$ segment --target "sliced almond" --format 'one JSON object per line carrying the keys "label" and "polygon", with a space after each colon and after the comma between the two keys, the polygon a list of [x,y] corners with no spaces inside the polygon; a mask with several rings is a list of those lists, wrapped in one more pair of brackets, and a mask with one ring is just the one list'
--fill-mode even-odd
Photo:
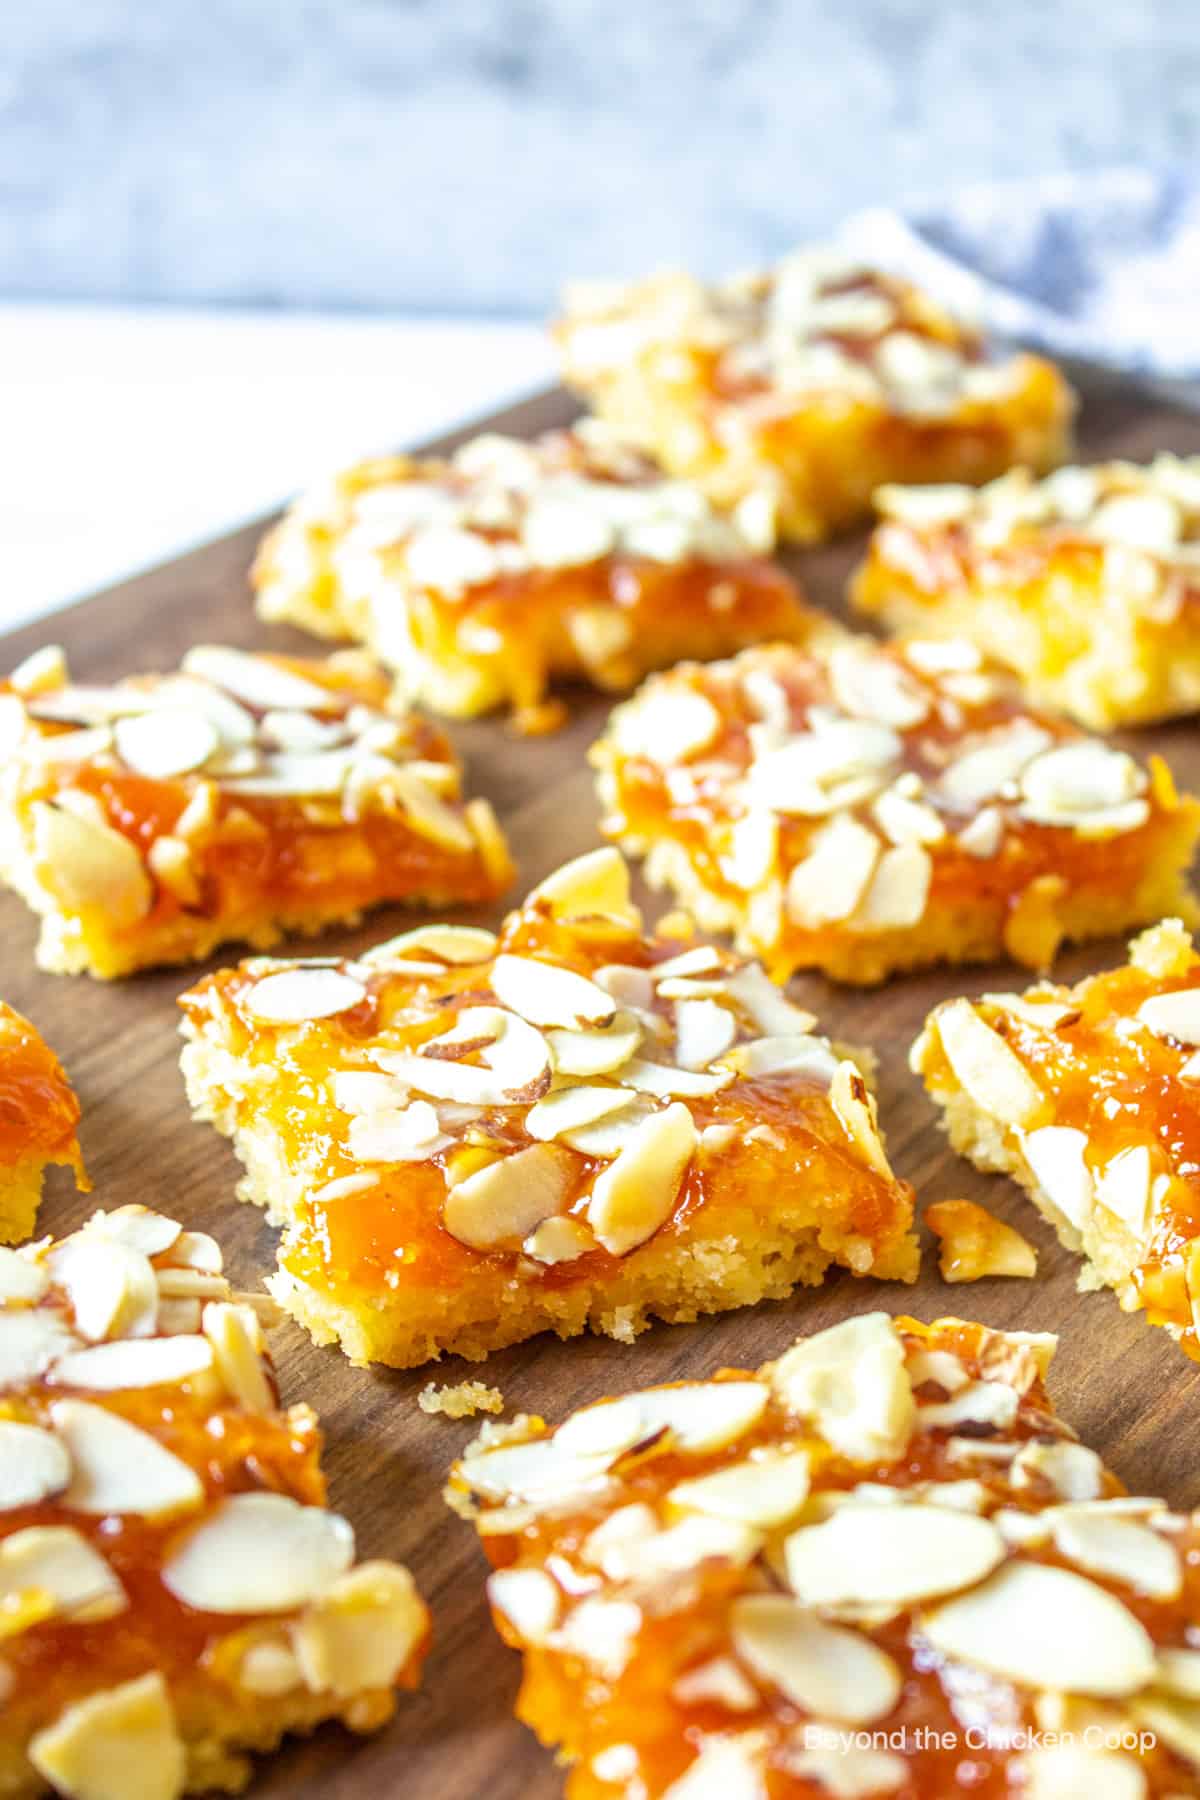
{"label": "sliced almond", "polygon": [[827,1086],[836,1071],[838,1060],[825,1040],[806,1035],[790,1034],[752,1039],[736,1045],[722,1060],[726,1067],[733,1069],[744,1080],[755,1080],[780,1075],[810,1076],[822,1086]]}
{"label": "sliced almond", "polygon": [[796,1343],[770,1370],[773,1389],[787,1410],[810,1419],[835,1450],[859,1462],[894,1461],[905,1451],[915,1425],[915,1408],[901,1340],[889,1316],[881,1313],[860,1315]]}
{"label": "sliced almond", "polygon": [[598,916],[614,918],[636,931],[641,930],[641,914],[631,901],[629,867],[618,850],[606,847],[579,857],[561,867],[531,891],[527,904],[541,903],[547,907],[552,917],[563,918]]}
{"label": "sliced almond", "polygon": [[1004,814],[996,807],[986,807],[956,834],[955,841],[959,848],[969,855],[981,860],[989,860],[997,854],[1004,840],[1005,832]]}
{"label": "sliced almond", "polygon": [[901,665],[875,646],[862,647],[859,642],[835,645],[829,656],[828,665],[834,698],[845,711],[855,716],[901,730],[912,728],[927,718],[930,707],[929,693]]}
{"label": "sliced almond", "polygon": [[675,1097],[696,1098],[708,1097],[727,1087],[734,1078],[732,1070],[718,1068],[712,1071],[692,1071],[636,1057],[629,1060],[619,1072],[619,1080],[622,1086],[663,1098]]}
{"label": "sliced almond", "polygon": [[1018,1396],[1015,1389],[1003,1381],[971,1380],[945,1402],[923,1402],[917,1408],[917,1423],[924,1430],[949,1430],[962,1425],[988,1426],[1000,1430],[1008,1430],[1015,1421],[1018,1408]]}
{"label": "sliced almond", "polygon": [[185,840],[169,834],[156,837],[148,848],[146,856],[147,866],[159,885],[176,898],[185,906],[199,906],[202,892],[191,847]]}
{"label": "sliced almond", "polygon": [[425,1161],[454,1141],[450,1136],[442,1132],[437,1113],[428,1102],[418,1100],[403,1108],[390,1108],[351,1119],[347,1140],[348,1153],[357,1161],[371,1163],[386,1162]]}
{"label": "sliced almond", "polygon": [[721,953],[714,944],[703,943],[655,964],[646,972],[660,992],[663,981],[679,978],[719,975],[724,972],[724,962]]}
{"label": "sliced almond", "polygon": [[646,760],[664,768],[687,760],[713,743],[722,731],[721,715],[708,698],[694,689],[662,679],[618,711],[613,722],[613,739],[624,756]]}
{"label": "sliced almond", "polygon": [[701,1071],[730,1048],[737,1034],[737,1023],[729,1008],[711,999],[685,1000],[675,1002],[674,1012],[676,1061],[684,1070]]}
{"label": "sliced almond", "polygon": [[793,1004],[768,977],[759,963],[747,963],[725,980],[725,992],[749,1019],[756,1030],[764,1036],[783,1036],[809,1033],[816,1023],[815,1015]]}
{"label": "sliced almond", "polygon": [[574,1413],[555,1433],[556,1448],[577,1457],[617,1456],[667,1433],[670,1448],[691,1454],[707,1454],[735,1442],[762,1417],[770,1398],[768,1389],[758,1381],[694,1382],[644,1390],[613,1401],[603,1401]]}
{"label": "sliced almond", "polygon": [[966,1282],[993,1277],[1031,1278],[1037,1273],[1037,1254],[1033,1246],[1015,1229],[972,1201],[961,1199],[935,1203],[926,1208],[925,1220],[939,1242],[939,1272],[946,1283]]}
{"label": "sliced almond", "polygon": [[578,1166],[571,1154],[552,1144],[539,1143],[489,1164],[451,1188],[443,1204],[443,1225],[453,1237],[473,1248],[487,1251],[503,1247],[516,1247],[544,1221],[561,1211],[577,1178]]}
{"label": "sliced almond", "polygon": [[221,1502],[169,1555],[162,1569],[163,1584],[179,1599],[199,1611],[217,1613],[275,1613],[288,1611],[320,1596],[351,1564],[354,1553],[354,1532],[344,1519],[319,1507],[304,1506],[284,1494],[263,1492],[238,1494]]}
{"label": "sliced almond", "polygon": [[1049,748],[1053,741],[1049,733],[1027,721],[1019,720],[974,740],[971,748],[964,750],[943,773],[939,785],[941,794],[956,808],[973,808],[999,795],[1017,781],[1023,769],[1036,755]]}
{"label": "sliced almond", "polygon": [[69,1484],[71,1473],[70,1459],[64,1446],[53,1434],[33,1425],[0,1418],[0,1511],[31,1505],[63,1492]]}
{"label": "sliced almond", "polygon": [[635,1054],[643,1040],[643,1027],[631,1011],[619,1010],[608,1027],[602,1030],[551,1030],[545,1034],[557,1074],[586,1077],[617,1072]]}
{"label": "sliced almond", "polygon": [[296,968],[269,975],[254,984],[244,997],[244,1008],[254,1018],[269,1024],[299,1024],[331,1017],[355,1007],[367,998],[367,990],[359,981],[335,969],[321,968]]}
{"label": "sliced almond", "polygon": [[553,1090],[531,1108],[526,1116],[525,1127],[531,1137],[540,1141],[550,1141],[573,1130],[593,1123],[629,1105],[629,1096],[621,1087],[580,1084]]}
{"label": "sliced almond", "polygon": [[79,1340],[57,1313],[48,1310],[0,1309],[0,1389],[20,1387],[39,1379],[54,1362],[79,1345]]}
{"label": "sliced almond", "polygon": [[155,1270],[145,1255],[125,1243],[89,1230],[64,1239],[47,1257],[47,1266],[56,1285],[64,1290],[74,1311],[76,1330],[93,1343],[111,1337],[150,1335],[155,1329],[158,1294]]}
{"label": "sliced almond", "polygon": [[1117,1154],[1095,1177],[1095,1201],[1117,1217],[1138,1240],[1144,1240],[1149,1230],[1151,1214],[1152,1172],[1149,1146],[1143,1144],[1129,1146]]}
{"label": "sliced almond", "polygon": [[[748,1733],[743,1737],[710,1737],[702,1740],[696,1758],[663,1794],[663,1800],[712,1800],[712,1796],[720,1796],[722,1800],[765,1800],[766,1793],[763,1740],[759,1734]],[[623,1780],[636,1772],[636,1767],[618,1771],[617,1778]]]}
{"label": "sliced almond", "polygon": [[1146,775],[1130,755],[1094,740],[1085,739],[1048,749],[1033,759],[1020,775],[1021,815],[1043,825],[1125,830],[1135,828],[1149,816],[1148,804],[1140,797],[1147,785]]}
{"label": "sliced almond", "polygon": [[822,1622],[791,1599],[775,1595],[747,1595],[734,1601],[729,1619],[736,1653],[756,1674],[772,1683],[793,1703],[818,1716],[859,1727],[886,1717],[900,1697],[902,1678],[896,1663],[862,1634]]}
{"label": "sliced almond", "polygon": [[500,1003],[537,1027],[573,1029],[604,1026],[611,1023],[617,1010],[616,1000],[598,985],[570,970],[530,957],[502,954],[496,958],[490,978],[492,988]]}
{"label": "sliced almond", "polygon": [[561,1214],[544,1221],[524,1240],[522,1247],[525,1254],[537,1262],[552,1266],[575,1260],[597,1249],[596,1239],[590,1228],[581,1220]]}
{"label": "sliced almond", "polygon": [[177,1800],[185,1785],[187,1757],[174,1717],[163,1675],[156,1672],[93,1694],[64,1708],[54,1723],[31,1738],[28,1747],[29,1762],[52,1787],[76,1800]]}
{"label": "sliced almond", "polygon": [[362,955],[361,960],[369,965],[380,963],[399,966],[402,971],[412,952],[423,952],[438,962],[456,967],[487,962],[495,953],[497,940],[494,933],[481,928],[438,924],[418,927],[377,945]]}
{"label": "sliced almond", "polygon": [[861,1071],[854,1062],[844,1059],[837,1064],[830,1081],[829,1099],[837,1118],[867,1165],[889,1183],[894,1179],[879,1130],[876,1104]]}
{"label": "sliced almond", "polygon": [[676,1680],[671,1689],[671,1697],[682,1706],[714,1704],[734,1713],[754,1710],[758,1704],[758,1691],[732,1658],[723,1656],[713,1658],[688,1670]]}
{"label": "sliced almond", "polygon": [[229,1395],[247,1412],[264,1415],[274,1410],[275,1396],[264,1365],[261,1327],[252,1307],[241,1303],[210,1302],[203,1308],[202,1323],[204,1339],[210,1347],[217,1371]]}
{"label": "sliced almond", "polygon": [[872,804],[872,814],[876,823],[893,845],[918,844],[928,846],[941,842],[946,837],[946,825],[936,810],[923,801],[904,793],[898,784],[883,791]]}
{"label": "sliced almond", "polygon": [[910,842],[883,851],[855,914],[856,921],[868,930],[907,929],[919,923],[925,912],[933,873],[933,861],[921,843]]}
{"label": "sliced almond", "polygon": [[1125,1754],[1083,1744],[1037,1744],[1018,1759],[1023,1777],[1022,1795],[1031,1800],[1096,1800],[1145,1800],[1148,1792],[1145,1776],[1137,1762]]}
{"label": "sliced almond", "polygon": [[642,1621],[641,1609],[630,1600],[608,1599],[600,1595],[590,1595],[578,1603],[554,1635],[554,1648],[587,1661],[611,1680],[616,1680],[628,1665]]}
{"label": "sliced almond", "polygon": [[1061,1690],[1097,1697],[1117,1697],[1134,1693],[1152,1679],[1155,1663],[1154,1645],[1140,1622],[1107,1590],[1071,1572],[1050,1566],[1011,1561],[969,1592],[942,1605],[922,1619],[922,1634],[941,1654],[1029,1687]]}
{"label": "sliced almond", "polygon": [[[334,1070],[330,1083],[334,1104],[340,1109],[351,1114],[368,1116],[382,1112],[392,1112],[400,1108],[408,1098],[407,1089],[394,1077],[374,1070]],[[435,1112],[433,1118],[436,1131],[437,1117]]]}
{"label": "sliced almond", "polygon": [[1101,1512],[1067,1507],[1055,1515],[1053,1531],[1055,1545],[1062,1556],[1094,1576],[1129,1586],[1136,1593],[1157,1600],[1172,1600],[1180,1594],[1182,1583],[1182,1571],[1178,1552],[1168,1540],[1148,1526],[1127,1518],[1107,1516]]}
{"label": "sliced almond", "polygon": [[220,646],[195,646],[184,655],[181,668],[187,673],[209,683],[250,707],[260,711],[276,710],[323,711],[336,707],[339,702],[336,694],[264,657]]}
{"label": "sliced almond", "polygon": [[678,1483],[666,1496],[673,1507],[738,1521],[761,1529],[769,1529],[785,1523],[797,1513],[809,1494],[810,1470],[808,1454],[801,1450],[760,1452],[708,1475]]}
{"label": "sliced almond", "polygon": [[72,1461],[74,1476],[61,1504],[89,1515],[132,1514],[154,1518],[202,1504],[205,1491],[195,1472],[148,1433],[102,1407],[74,1399],[53,1402],[51,1415],[55,1428],[66,1445]]}
{"label": "sliced almond", "polygon": [[136,1203],[122,1206],[106,1212],[98,1212],[87,1222],[86,1233],[116,1241],[148,1258],[159,1256],[177,1246],[183,1234],[178,1222]]}
{"label": "sliced almond", "polygon": [[109,826],[82,819],[60,805],[34,802],[28,811],[32,829],[32,852],[41,882],[61,905],[72,913],[98,912],[114,930],[129,927],[145,916],[153,902],[153,887],[136,846]]}
{"label": "sliced almond", "polygon": [[824,1523],[800,1528],[787,1539],[784,1549],[788,1581],[795,1596],[806,1605],[827,1608],[883,1605],[901,1607],[977,1583],[1001,1562],[1007,1553],[1003,1537],[985,1518],[935,1505],[915,1503],[885,1508],[846,1504]]}
{"label": "sliced almond", "polygon": [[1045,1109],[1045,1098],[1041,1090],[1000,1036],[982,1019],[969,1000],[962,998],[942,1006],[934,1016],[943,1051],[959,1083],[976,1105],[1003,1124],[1028,1128]]}
{"label": "sliced almond", "polygon": [[889,1750],[859,1743],[843,1743],[831,1738],[830,1742],[809,1742],[807,1733],[804,1746],[787,1754],[788,1774],[818,1782],[822,1794],[828,1794],[832,1800],[877,1800],[902,1788],[908,1783],[910,1766],[903,1756]]}
{"label": "sliced almond", "polygon": [[[378,1053],[376,1061],[419,1093],[434,1098],[484,1106],[511,1104],[519,1100],[536,1100],[551,1084],[550,1047],[539,1031],[512,1013],[493,1006],[465,1007],[450,1031],[424,1043],[419,1052]],[[457,1059],[456,1052],[459,1046],[478,1050],[483,1067]]]}
{"label": "sliced almond", "polygon": [[1088,1141],[1084,1133],[1072,1127],[1046,1126],[1023,1134],[1021,1141],[1022,1153],[1042,1193],[1054,1209],[1076,1229],[1082,1229],[1091,1213],[1094,1202],[1094,1179],[1086,1161]]}
{"label": "sliced almond", "polygon": [[511,1568],[496,1571],[489,1578],[487,1584],[488,1598],[494,1610],[499,1612],[525,1643],[542,1644],[558,1622],[561,1612],[561,1592],[551,1577],[538,1568]]}
{"label": "sliced almond", "polygon": [[674,1211],[681,1181],[697,1145],[697,1130],[689,1110],[679,1101],[650,1115],[635,1129],[615,1160],[596,1177],[588,1209],[588,1221],[602,1247],[615,1255],[622,1256],[652,1236]]}
{"label": "sliced almond", "polygon": [[849,814],[838,814],[811,837],[805,857],[793,867],[786,882],[785,903],[790,920],[809,929],[849,917],[859,905],[876,868],[882,849],[879,837]]}
{"label": "sliced almond", "polygon": [[311,1603],[291,1631],[292,1643],[307,1686],[313,1692],[351,1696],[392,1687],[429,1631],[429,1616],[408,1570],[392,1562],[368,1561],[335,1578]]}
{"label": "sliced almond", "polygon": [[604,1486],[607,1468],[617,1452],[610,1450],[598,1454],[572,1453],[569,1447],[558,1442],[562,1429],[555,1436],[486,1449],[481,1453],[465,1456],[457,1470],[471,1490],[493,1501],[521,1500],[534,1506],[595,1491]]}
{"label": "sliced almond", "polygon": [[40,647],[22,660],[12,671],[8,679],[9,686],[20,696],[31,697],[47,693],[64,686],[69,679],[66,655],[61,645],[49,644]]}
{"label": "sliced almond", "polygon": [[49,1275],[42,1265],[8,1247],[0,1246],[0,1308],[10,1303],[34,1305],[43,1295],[49,1284]]}
{"label": "sliced almond", "polygon": [[167,780],[201,768],[220,746],[220,736],[211,721],[199,710],[182,706],[153,711],[118,720],[114,728],[114,739],[118,755],[128,768],[151,779]]}
{"label": "sliced almond", "polygon": [[212,1348],[202,1336],[183,1334],[167,1337],[154,1337],[99,1343],[61,1358],[46,1377],[53,1384],[92,1391],[113,1392],[182,1382],[212,1367]]}
{"label": "sliced almond", "polygon": [[1137,1016],[1155,1035],[1180,1042],[1189,1046],[1200,1046],[1200,987],[1192,987],[1150,996],[1139,1005]]}
{"label": "sliced almond", "polygon": [[36,1526],[10,1534],[0,1545],[0,1604],[34,1590],[49,1597],[53,1615],[65,1616],[78,1623],[100,1622],[126,1610],[129,1602],[122,1584],[106,1560],[74,1528],[59,1526]]}

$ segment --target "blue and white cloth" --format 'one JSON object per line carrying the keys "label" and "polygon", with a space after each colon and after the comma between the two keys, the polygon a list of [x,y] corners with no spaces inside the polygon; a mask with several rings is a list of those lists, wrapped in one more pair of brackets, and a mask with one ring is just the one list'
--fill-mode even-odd
{"label": "blue and white cloth", "polygon": [[1064,175],[1035,182],[1007,182],[967,188],[943,203],[902,215],[876,208],[853,215],[837,235],[850,249],[910,276],[1003,335],[1040,345],[1052,353],[1101,361],[1130,372],[1175,380],[1200,378],[1200,181],[1182,171],[1118,168],[1094,173]]}

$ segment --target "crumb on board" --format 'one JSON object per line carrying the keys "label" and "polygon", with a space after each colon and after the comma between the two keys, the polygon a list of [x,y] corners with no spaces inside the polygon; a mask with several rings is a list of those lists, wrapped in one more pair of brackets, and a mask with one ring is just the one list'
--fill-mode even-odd
{"label": "crumb on board", "polygon": [[440,1414],[452,1419],[470,1417],[481,1412],[500,1414],[505,1406],[501,1391],[476,1380],[470,1380],[458,1384],[439,1387],[434,1383],[427,1384],[418,1394],[418,1405],[427,1415]]}
{"label": "crumb on board", "polygon": [[958,1283],[996,1276],[1031,1278],[1036,1274],[1037,1256],[1035,1248],[1013,1227],[996,1218],[980,1205],[965,1199],[936,1202],[925,1209],[925,1221],[939,1241],[939,1270],[946,1283]]}

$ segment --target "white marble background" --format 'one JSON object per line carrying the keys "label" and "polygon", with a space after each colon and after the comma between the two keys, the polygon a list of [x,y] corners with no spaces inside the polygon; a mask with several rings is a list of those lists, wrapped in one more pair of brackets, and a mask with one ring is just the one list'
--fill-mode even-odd
{"label": "white marble background", "polygon": [[256,510],[345,457],[418,437],[542,378],[546,354],[532,326],[568,274],[632,273],[669,259],[716,271],[768,257],[862,205],[911,206],[971,182],[1135,162],[1200,164],[1200,9],[1195,0],[621,0],[36,0],[5,8],[0,61],[0,621],[36,611]]}

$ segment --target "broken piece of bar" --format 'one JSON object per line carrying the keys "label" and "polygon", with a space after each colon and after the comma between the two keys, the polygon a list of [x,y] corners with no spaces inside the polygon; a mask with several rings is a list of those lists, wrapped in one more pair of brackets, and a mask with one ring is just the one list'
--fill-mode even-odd
{"label": "broken piece of bar", "polygon": [[556,328],[565,380],[621,435],[644,449],[672,474],[694,481],[723,506],[765,489],[777,498],[781,534],[801,542],[817,542],[869,515],[872,492],[883,483],[984,482],[1019,463],[1050,470],[1069,453],[1075,397],[1061,372],[1044,357],[1002,351],[920,289],[828,245],[795,251],[774,268],[711,285],[670,270],[633,283],[583,282],[567,288],[565,314]]}
{"label": "broken piece of bar", "polygon": [[47,1165],[62,1164],[72,1168],[77,1185],[86,1191],[89,1187],[77,1138],[80,1104],[59,1061],[30,1020],[0,1001],[0,1244],[15,1242],[32,1234]]}
{"label": "broken piece of bar", "polygon": [[1200,827],[1200,803],[1176,794],[1169,772],[1157,757],[1149,765],[1024,704],[1010,676],[986,669],[976,647],[965,640],[900,640],[887,644],[829,629],[802,646],[766,646],[706,667],[683,665],[650,679],[613,713],[606,734],[592,749],[607,834],[644,860],[647,880],[674,893],[706,930],[732,932],[739,949],[762,958],[776,980],[813,966],[844,982],[874,983],[899,970],[1009,956],[1036,969],[1048,966],[1061,942],[1098,937],[1175,912],[1198,917],[1185,878]]}
{"label": "broken piece of bar", "polygon": [[985,654],[1018,673],[1032,701],[1065,712],[1093,730],[1148,723],[1200,710],[1200,457],[1182,458],[1163,453],[1144,466],[1127,462],[1065,468],[1039,482],[1021,469],[979,490],[958,486],[919,488],[884,487],[875,498],[882,517],[851,590],[854,606],[896,631],[970,637]]}
{"label": "broken piece of bar", "polygon": [[820,1795],[931,1800],[978,1794],[1045,1800],[1156,1800],[1200,1793],[1200,1742],[1195,1719],[1200,1666],[1200,1524],[1153,1498],[1134,1498],[1054,1413],[1042,1384],[1055,1338],[997,1331],[949,1317],[929,1325],[871,1312],[804,1339],[767,1367],[635,1392],[581,1409],[552,1431],[537,1417],[486,1427],[452,1471],[447,1500],[476,1525],[493,1570],[487,1589],[497,1630],[525,1659],[516,1714],[569,1765],[567,1800],[803,1800]]}
{"label": "broken piece of bar", "polygon": [[312,933],[390,900],[439,907],[492,900],[513,874],[503,837],[486,801],[461,802],[459,762],[440,730],[390,701],[388,679],[363,656],[348,651],[320,660],[259,655],[205,645],[188,651],[178,671],[98,685],[72,682],[60,650],[35,652],[0,688],[0,873],[42,919],[37,961],[46,970],[114,978],[148,966],[204,959],[220,943],[239,939],[264,948],[290,932]]}
{"label": "broken piece of bar", "polygon": [[591,1328],[627,1342],[654,1317],[680,1321],[782,1295],[837,1263],[865,1276],[916,1278],[911,1189],[890,1170],[861,1068],[814,1033],[816,1020],[784,997],[756,964],[704,943],[644,936],[622,857],[606,848],[562,867],[493,933],[445,926],[420,927],[354,960],[314,965],[259,958],[206,978],[184,996],[184,1071],[194,1111],[231,1136],[248,1172],[241,1192],[286,1227],[271,1291],[320,1343],[337,1339],[353,1361],[411,1366],[450,1351],[475,1359],[549,1328],[564,1337]]}
{"label": "broken piece of bar", "polygon": [[558,678],[581,679],[607,690],[628,691],[649,670],[689,657],[723,656],[752,642],[801,637],[807,616],[793,579],[767,559],[775,538],[771,495],[750,493],[727,515],[693,487],[671,479],[592,420],[575,427],[528,441],[491,434],[473,439],[447,460],[392,457],[361,464],[294,506],[263,542],[254,570],[260,614],[330,635],[360,637],[397,677],[404,694],[444,715],[463,717],[510,705],[522,730],[545,730],[561,722],[566,710],[546,694]]}
{"label": "broken piece of bar", "polygon": [[1066,1246],[1088,1259],[1081,1285],[1112,1287],[1125,1310],[1144,1309],[1150,1322],[1165,1326],[1193,1358],[1200,1360],[1200,1189],[1196,1153],[1200,1135],[1200,959],[1182,922],[1169,918],[1132,942],[1128,965],[1087,978],[1070,988],[1043,982],[1021,994],[989,993],[976,1003],[960,998],[934,1009],[912,1050],[912,1065],[941,1109],[952,1145],[981,1169],[1007,1171],[1026,1189]]}
{"label": "broken piece of bar", "polygon": [[260,1324],[271,1302],[231,1292],[216,1241],[139,1205],[95,1216],[72,1236],[0,1252],[0,1793],[23,1800],[49,1789],[77,1800],[173,1800],[192,1792],[240,1791],[251,1773],[246,1751],[272,1749],[285,1734],[338,1718],[354,1730],[374,1730],[392,1716],[396,1685],[415,1687],[428,1635],[429,1617],[406,1568],[384,1560],[356,1564],[352,1525],[327,1509],[316,1415],[305,1405],[281,1411]]}

